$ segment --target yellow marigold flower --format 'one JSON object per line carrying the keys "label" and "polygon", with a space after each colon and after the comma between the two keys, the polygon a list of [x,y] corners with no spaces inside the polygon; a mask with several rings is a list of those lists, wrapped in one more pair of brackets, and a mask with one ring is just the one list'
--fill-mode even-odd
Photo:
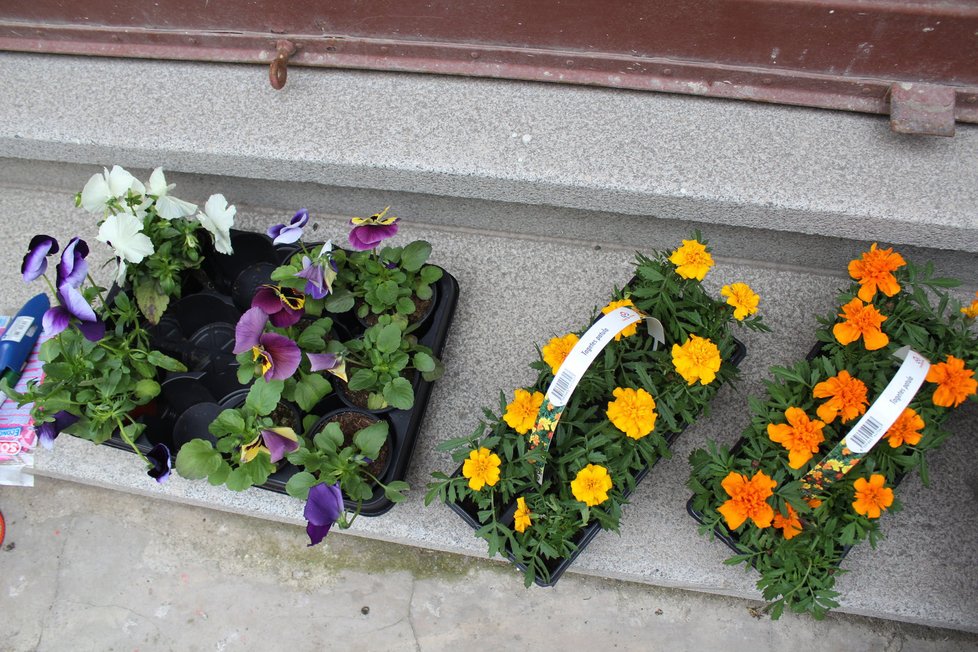
{"label": "yellow marigold flower", "polygon": [[707,338],[702,338],[696,335],[691,335],[683,345],[674,344],[672,350],[672,362],[677,372],[691,385],[698,380],[703,386],[713,382],[721,365],[721,359],[718,347]]}
{"label": "yellow marigold flower", "polygon": [[523,533],[531,524],[531,513],[526,504],[524,496],[517,498],[517,508],[515,512],[515,516],[514,529],[518,532]]}
{"label": "yellow marigold flower", "polygon": [[731,498],[718,508],[719,513],[723,516],[729,529],[734,531],[749,518],[759,528],[770,528],[775,512],[767,500],[772,495],[776,482],[761,471],[748,480],[744,475],[731,471],[720,484]]}
{"label": "yellow marigold flower", "polygon": [[894,253],[892,249],[877,249],[877,244],[873,243],[870,250],[863,253],[861,259],[854,260],[849,263],[848,268],[851,277],[860,283],[860,289],[857,296],[863,301],[868,302],[872,300],[878,290],[887,296],[892,296],[900,291],[900,286],[892,272],[907,264],[900,254]]}
{"label": "yellow marigold flower", "polygon": [[844,346],[862,337],[866,349],[872,351],[885,347],[889,342],[889,338],[881,329],[881,323],[887,319],[871,304],[864,305],[858,298],[854,298],[842,308],[843,312],[838,315],[847,321],[834,325],[833,334],[838,342]]}
{"label": "yellow marigold flower", "polygon": [[475,491],[479,491],[486,485],[492,487],[499,481],[501,460],[498,455],[483,447],[470,452],[469,458],[464,461],[462,472],[463,476],[469,480],[469,488]]}
{"label": "yellow marigold flower", "polygon": [[862,415],[868,407],[867,388],[864,382],[851,376],[848,371],[842,370],[835,376],[815,385],[813,393],[814,398],[829,398],[817,410],[818,417],[827,424],[832,423],[837,416],[841,416],[842,424],[848,422]]}
{"label": "yellow marigold flower", "polygon": [[819,444],[824,441],[823,429],[826,424],[819,420],[811,420],[804,411],[796,407],[789,407],[784,413],[789,424],[769,424],[767,430],[770,439],[786,448],[789,453],[789,466],[794,469],[799,469],[812,458],[813,454],[818,452]]}
{"label": "yellow marigold flower", "polygon": [[[630,299],[626,298],[618,301],[613,301],[606,305],[601,311],[604,314],[608,314],[618,308],[625,307],[634,309],[635,307],[633,303]],[[623,337],[628,337],[633,335],[637,332],[638,322],[631,324],[615,335],[615,341],[619,341]]]}
{"label": "yellow marigold flower", "polygon": [[707,250],[705,245],[695,240],[683,240],[682,245],[673,252],[669,259],[677,268],[676,273],[683,278],[702,281],[707,273],[714,263],[712,256]]}
{"label": "yellow marigold flower", "polygon": [[583,502],[589,507],[598,505],[608,500],[608,492],[613,486],[612,480],[606,468],[599,465],[589,464],[578,472],[575,478],[571,483],[571,489],[574,497],[579,501]]}
{"label": "yellow marigold flower", "polygon": [[939,384],[933,395],[933,401],[935,405],[943,407],[956,407],[965,401],[968,396],[974,395],[978,389],[978,382],[974,377],[974,371],[965,368],[964,361],[949,354],[947,360],[931,366],[926,377],[926,381]]}
{"label": "yellow marigold flower", "polygon": [[772,522],[773,527],[777,529],[781,529],[785,539],[789,540],[798,534],[802,532],[802,524],[796,512],[791,505],[786,503],[788,515],[784,516],[779,512],[775,512]]}
{"label": "yellow marigold flower", "polygon": [[974,319],[978,317],[978,292],[976,292],[976,299],[968,306],[961,308],[961,312],[968,318]]}
{"label": "yellow marigold flower", "polygon": [[925,425],[923,419],[918,415],[916,411],[909,407],[904,409],[897,421],[889,428],[885,434],[891,447],[896,448],[904,444],[915,445],[921,440],[923,434],[919,432]]}
{"label": "yellow marigold flower", "polygon": [[864,478],[857,479],[854,484],[855,494],[855,500],[852,504],[854,510],[859,514],[872,519],[879,518],[883,510],[891,506],[894,500],[893,490],[885,486],[885,477],[880,474],[872,474],[868,481]]}
{"label": "yellow marigold flower", "polygon": [[721,288],[721,295],[727,298],[727,304],[735,308],[733,317],[738,320],[742,320],[748,316],[757,313],[759,302],[759,297],[746,283],[735,283],[731,285],[726,285]]}
{"label": "yellow marigold flower", "polygon": [[525,389],[517,389],[513,401],[506,406],[506,411],[503,417],[504,421],[519,434],[525,434],[533,428],[541,406],[544,400],[544,394],[535,391],[532,395]]}
{"label": "yellow marigold flower", "polygon": [[654,410],[656,404],[652,396],[645,389],[617,388],[613,392],[615,400],[608,403],[607,416],[614,426],[631,438],[637,440],[647,435],[653,431],[658,414]]}
{"label": "yellow marigold flower", "polygon": [[553,374],[556,375],[557,371],[579,339],[577,335],[571,333],[560,337],[554,337],[542,348],[541,352],[544,362],[550,365]]}

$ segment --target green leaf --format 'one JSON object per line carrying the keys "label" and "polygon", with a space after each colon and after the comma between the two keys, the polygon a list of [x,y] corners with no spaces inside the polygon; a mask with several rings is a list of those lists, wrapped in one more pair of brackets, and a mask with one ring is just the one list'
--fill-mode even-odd
{"label": "green leaf", "polygon": [[377,377],[376,373],[369,369],[358,369],[350,378],[348,384],[349,389],[353,391],[358,391],[371,388],[377,383]]}
{"label": "green leaf", "polygon": [[292,476],[288,481],[285,488],[287,493],[291,496],[303,500],[307,499],[310,488],[319,482],[314,475],[308,472],[302,471]]}
{"label": "green leaf", "polygon": [[325,306],[326,310],[332,313],[343,313],[353,309],[355,302],[355,297],[348,290],[342,289],[329,295],[325,301]]}
{"label": "green leaf", "polygon": [[222,460],[221,464],[217,470],[206,477],[209,484],[216,486],[224,484],[231,470],[230,464]]}
{"label": "green leaf", "polygon": [[136,300],[141,312],[151,324],[158,324],[169,303],[170,297],[160,289],[156,279],[142,281],[135,288],[135,294]]}
{"label": "green leaf", "polygon": [[215,420],[209,425],[209,431],[213,434],[218,437],[228,434],[244,434],[246,426],[245,421],[237,409],[228,409],[221,412]]}
{"label": "green leaf", "polygon": [[379,284],[375,290],[375,295],[378,301],[385,305],[394,305],[398,299],[399,289],[397,283],[392,280],[388,280]]}
{"label": "green leaf", "polygon": [[400,328],[395,324],[391,323],[383,327],[376,339],[376,346],[377,350],[383,353],[391,353],[399,348],[401,342],[402,332]]}
{"label": "green leaf", "polygon": [[238,467],[231,470],[225,482],[228,489],[235,491],[244,491],[255,484],[247,467]]}
{"label": "green leaf", "polygon": [[403,494],[411,488],[405,481],[391,481],[385,488],[385,497],[392,502],[397,503],[402,502],[407,498]]}
{"label": "green leaf", "polygon": [[415,293],[417,297],[421,300],[427,300],[431,299],[433,295],[433,291],[430,285],[421,284],[417,287]]}
{"label": "green leaf", "polygon": [[403,315],[410,315],[414,313],[416,309],[415,303],[408,297],[399,297],[396,304],[397,312]]}
{"label": "green leaf", "polygon": [[317,448],[325,452],[335,453],[344,441],[344,436],[338,422],[331,422],[315,435],[314,439],[314,443]]}
{"label": "green leaf", "polygon": [[136,383],[134,390],[135,394],[140,400],[148,402],[151,399],[157,396],[160,392],[160,385],[154,380],[144,378]]}
{"label": "green leaf", "polygon": [[430,285],[441,279],[443,275],[443,271],[440,267],[432,266],[426,266],[421,269],[420,278],[423,284]]}
{"label": "green leaf", "polygon": [[387,421],[379,421],[357,432],[354,437],[354,443],[366,457],[373,459],[378,457],[380,449],[387,439],[389,427]]}
{"label": "green leaf", "polygon": [[182,445],[176,457],[175,467],[178,474],[189,479],[202,479],[217,471],[222,463],[221,454],[214,449],[209,441],[194,439]]}
{"label": "green leaf", "polygon": [[401,267],[405,270],[411,272],[417,272],[429,258],[432,249],[430,243],[422,240],[412,242],[403,248],[401,255]]}
{"label": "green leaf", "polygon": [[415,368],[419,371],[424,372],[431,372],[435,370],[436,366],[434,359],[426,353],[423,352],[419,352],[415,354],[413,359]]}
{"label": "green leaf", "polygon": [[306,327],[296,340],[296,342],[303,351],[320,352],[325,348],[325,337],[328,331],[323,322],[327,320],[320,320]]}
{"label": "green leaf", "polygon": [[332,391],[332,387],[329,381],[323,376],[317,373],[312,373],[301,376],[296,386],[294,400],[304,412],[309,412],[327,395]]}
{"label": "green leaf", "polygon": [[177,372],[186,372],[187,369],[182,362],[157,351],[153,350],[148,352],[147,357],[147,361],[151,364],[168,371]]}
{"label": "green leaf", "polygon": [[284,385],[283,381],[278,380],[272,381],[267,381],[258,378],[252,386],[246,399],[246,405],[250,407],[256,411],[258,415],[265,416],[271,413],[275,408],[280,400]]}
{"label": "green leaf", "polygon": [[388,403],[383,394],[375,393],[369,393],[367,404],[367,408],[370,410],[379,410],[388,407]]}
{"label": "green leaf", "polygon": [[408,410],[412,408],[414,404],[414,393],[410,382],[404,378],[395,378],[383,388],[383,396],[387,403],[399,409]]}

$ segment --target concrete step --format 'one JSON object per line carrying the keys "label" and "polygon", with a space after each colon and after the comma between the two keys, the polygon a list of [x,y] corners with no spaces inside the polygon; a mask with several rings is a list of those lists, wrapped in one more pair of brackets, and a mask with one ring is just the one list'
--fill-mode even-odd
{"label": "concrete step", "polygon": [[[398,239],[427,238],[434,245],[433,261],[455,274],[462,292],[444,356],[448,371],[435,386],[407,481],[415,488],[408,501],[378,519],[358,519],[352,534],[439,550],[484,557],[486,545],[444,505],[423,506],[423,488],[433,470],[449,471],[454,467],[449,457],[434,450],[437,443],[472,430],[481,406],[494,404],[498,392],[527,384],[534,376],[526,366],[535,354],[534,344],[584,324],[592,306],[604,303],[610,290],[632,276],[632,246],[571,242],[406,221]],[[716,292],[722,284],[743,280],[760,292],[764,317],[775,330],[770,336],[743,332],[748,351],[741,384],[721,390],[710,417],[699,421],[679,438],[672,459],[662,461],[636,492],[623,520],[621,536],[603,532],[571,567],[571,572],[757,599],[753,574],[721,563],[730,554],[724,545],[697,536],[696,525],[685,513],[688,452],[712,439],[731,444],[747,422],[746,395],[760,392],[768,365],[789,363],[803,355],[811,345],[816,315],[831,312],[842,277],[741,262],[736,251],[718,245],[716,265],[706,282]],[[978,455],[978,419],[972,403],[956,415],[948,427],[957,434],[931,461],[932,486],[924,489],[916,476],[906,480],[900,490],[904,511],[883,519],[884,540],[875,551],[864,545],[849,555],[838,583],[845,612],[978,632],[978,614],[974,609],[974,588],[978,583],[978,506],[971,461]],[[256,488],[240,494],[175,477],[161,487],[148,480],[133,455],[64,437],[54,451],[37,454],[37,474],[291,523],[303,523],[301,502]],[[76,233],[93,240],[96,226],[89,215],[73,208],[69,194],[18,186],[0,187],[0,214],[6,216],[0,233],[8,244],[10,263],[0,270],[5,289],[0,308],[9,313],[36,290],[20,282],[17,261],[33,232],[45,232],[64,240]],[[290,214],[291,210],[238,205],[239,227],[258,231]],[[319,215],[320,233],[345,233],[342,218]],[[91,170],[73,180],[79,188]]]}

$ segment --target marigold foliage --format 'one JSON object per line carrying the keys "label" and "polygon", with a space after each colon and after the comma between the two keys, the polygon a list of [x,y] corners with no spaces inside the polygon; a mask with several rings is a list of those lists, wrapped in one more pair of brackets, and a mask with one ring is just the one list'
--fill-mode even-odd
{"label": "marigold foliage", "polygon": [[[773,367],[764,395],[749,399],[751,421],[734,449],[711,444],[690,454],[692,507],[702,519],[701,533],[717,532],[733,538],[741,552],[727,562],[752,565],[758,574],[757,586],[768,603],[767,611],[776,619],[785,609],[811,613],[819,619],[837,605],[834,584],[845,549],[868,539],[871,544],[881,537],[879,518],[900,508],[896,485],[906,474],[925,470],[924,459],[950,435],[943,427],[953,410],[965,401],[978,398],[974,376],[978,365],[978,338],[960,300],[947,291],[958,283],[934,275],[932,266],[919,267],[888,250],[873,248],[849,268],[855,281],[840,292],[837,313],[820,318],[811,357],[788,367]],[[932,362],[928,379],[884,437],[848,474],[832,464],[819,471],[830,484],[814,496],[802,495],[800,482],[852,428],[886,386],[901,362],[892,354],[906,344]],[[763,474],[775,484],[766,502],[775,510],[770,523],[783,536],[771,536],[771,528],[731,509],[730,477],[755,478]]]}
{"label": "marigold foliage", "polygon": [[[510,398],[509,389],[501,392],[497,409],[487,409],[471,434],[441,444],[459,465],[478,447],[493,450],[501,459],[499,482],[474,491],[465,476],[436,473],[425,499],[456,503],[480,524],[478,535],[487,541],[489,553],[507,555],[525,571],[525,582],[548,581],[558,564],[572,556],[585,529],[596,527],[616,531],[637,475],[669,453],[669,443],[702,413],[722,384],[736,378],[734,327],[762,331],[768,329],[756,315],[738,321],[724,299],[694,278],[685,278],[669,258],[677,252],[657,252],[652,256],[637,255],[634,278],[589,315],[581,315],[580,330],[551,339],[540,351],[540,358],[529,365],[537,378]],[[554,380],[555,371],[576,338],[583,336],[590,321],[625,306],[662,321],[665,343],[657,343],[643,322],[629,326],[621,337],[610,339],[583,376],[557,424],[550,447],[542,436],[534,446],[535,428],[549,429],[554,422],[544,395]],[[671,348],[701,341],[708,355],[691,355],[684,369],[692,376],[692,384],[675,371]],[[709,257],[707,245],[697,236],[678,249],[688,252],[701,249]]]}

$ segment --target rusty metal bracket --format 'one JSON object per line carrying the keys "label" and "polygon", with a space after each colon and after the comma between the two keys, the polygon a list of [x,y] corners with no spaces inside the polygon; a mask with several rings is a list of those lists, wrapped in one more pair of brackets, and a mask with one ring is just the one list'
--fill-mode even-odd
{"label": "rusty metal bracket", "polygon": [[892,84],[890,91],[890,115],[891,129],[896,132],[909,134],[943,136],[950,137],[955,135],[955,114],[956,92],[954,88],[938,85],[922,83],[899,82]]}
{"label": "rusty metal bracket", "polygon": [[287,79],[287,68],[290,57],[294,55],[297,50],[296,45],[291,41],[282,39],[276,42],[277,55],[270,65],[269,73],[269,77],[271,85],[275,90],[280,90],[285,86]]}

